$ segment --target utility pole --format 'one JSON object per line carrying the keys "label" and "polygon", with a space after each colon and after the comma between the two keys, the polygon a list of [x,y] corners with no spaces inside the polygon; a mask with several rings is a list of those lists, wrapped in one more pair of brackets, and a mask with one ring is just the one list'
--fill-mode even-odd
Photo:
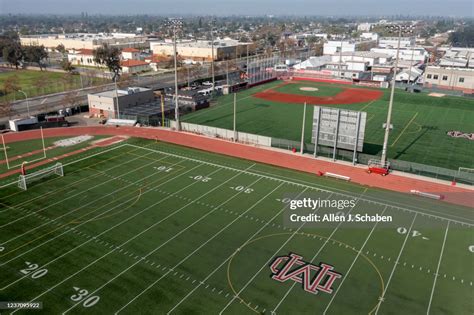
{"label": "utility pole", "polygon": [[29,101],[27,94],[22,90],[18,90],[18,92],[22,93],[25,97],[26,100],[27,110],[28,117],[30,117]]}
{"label": "utility pole", "polygon": [[117,118],[120,119],[120,111],[119,104],[118,91],[116,79],[117,79],[117,75],[115,75],[114,78],[115,97],[116,106],[117,110]]}
{"label": "utility pole", "polygon": [[176,130],[178,131],[180,130],[179,113],[179,96],[178,83],[177,60],[177,32],[182,28],[183,24],[182,20],[178,18],[175,18],[168,21],[168,25],[172,32],[173,36],[173,40],[174,62],[174,66],[175,88],[175,114]]}
{"label": "utility pole", "polygon": [[301,140],[300,153],[303,154],[304,152],[304,143],[305,129],[306,105],[307,105],[305,101],[304,105],[303,116],[302,125]]}
{"label": "utility pole", "polygon": [[214,94],[215,88],[215,76],[214,61],[215,57],[214,50],[214,36],[213,34],[214,22],[212,19],[210,22],[211,29],[210,34],[211,32],[211,59],[212,57],[211,63],[212,81],[212,94]]}
{"label": "utility pole", "polygon": [[402,32],[411,32],[411,27],[405,27],[401,25],[394,25],[393,27],[398,30],[398,40],[396,56],[395,65],[391,82],[391,92],[389,102],[389,104],[385,129],[384,139],[381,159],[380,163],[382,167],[386,167],[387,157],[388,142],[390,131],[391,119],[393,106],[394,92],[395,90],[396,76],[398,69],[399,54],[400,48],[400,44]]}
{"label": "utility pole", "polygon": [[236,120],[236,103],[237,103],[236,99],[237,93],[234,92],[234,99],[233,116],[233,124],[234,138],[234,142],[236,142],[238,141],[237,137]]}
{"label": "utility pole", "polygon": [[340,50],[339,61],[339,77],[342,78],[342,56],[343,42],[343,38],[344,38],[342,34],[341,36]]}

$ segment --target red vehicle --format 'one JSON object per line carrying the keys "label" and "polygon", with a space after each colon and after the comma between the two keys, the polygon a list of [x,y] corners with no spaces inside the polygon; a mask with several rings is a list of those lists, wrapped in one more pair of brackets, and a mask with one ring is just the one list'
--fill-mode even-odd
{"label": "red vehicle", "polygon": [[379,174],[383,176],[385,176],[389,174],[390,170],[390,163],[388,162],[384,163],[380,163],[382,162],[378,160],[369,160],[368,167],[368,171],[366,171],[370,174],[371,173]]}

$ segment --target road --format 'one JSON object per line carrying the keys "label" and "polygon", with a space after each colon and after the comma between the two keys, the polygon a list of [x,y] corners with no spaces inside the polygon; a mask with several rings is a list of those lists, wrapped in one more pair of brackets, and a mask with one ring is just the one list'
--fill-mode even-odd
{"label": "road", "polygon": [[[12,110],[14,114],[10,119],[23,118],[28,117],[28,110],[30,115],[36,115],[42,113],[55,111],[64,108],[65,96],[71,94],[75,104],[87,104],[87,94],[96,93],[114,89],[114,83],[102,85],[58,93],[29,98],[28,101],[24,100],[17,101],[12,104]],[[155,90],[157,90],[169,87],[174,87],[174,73],[160,73],[162,74],[152,75],[134,76],[129,86],[135,86],[146,87]],[[227,61],[216,63],[216,77],[226,78],[227,71],[226,66]],[[210,79],[210,63],[203,67],[199,79],[194,76],[193,79],[194,80]],[[238,72],[230,70],[229,75],[230,79],[238,78]],[[242,69],[247,60],[241,59],[237,61],[238,67]],[[9,117],[0,117],[0,124],[8,121]],[[186,78],[180,84],[186,84]]]}

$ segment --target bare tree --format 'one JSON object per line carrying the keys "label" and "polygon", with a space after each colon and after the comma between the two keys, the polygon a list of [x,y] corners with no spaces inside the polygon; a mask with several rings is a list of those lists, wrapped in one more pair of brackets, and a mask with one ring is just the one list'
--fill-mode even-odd
{"label": "bare tree", "polygon": [[19,83],[19,78],[17,75],[13,75],[6,78],[3,84],[3,86],[4,94],[7,95],[11,93],[17,93],[15,92],[21,89],[20,81]]}
{"label": "bare tree", "polygon": [[0,117],[8,117],[9,119],[14,115],[14,111],[11,102],[5,98],[0,103]]}

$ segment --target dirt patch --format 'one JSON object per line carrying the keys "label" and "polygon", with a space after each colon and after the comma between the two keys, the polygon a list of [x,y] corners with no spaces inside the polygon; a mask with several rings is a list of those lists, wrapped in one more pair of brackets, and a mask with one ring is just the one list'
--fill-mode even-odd
{"label": "dirt patch", "polygon": [[312,92],[319,91],[319,89],[314,87],[301,87],[300,90],[303,91],[308,91]]}
{"label": "dirt patch", "polygon": [[309,96],[283,93],[273,90],[264,91],[254,94],[253,97],[275,102],[290,103],[297,103],[301,104],[305,103],[317,105],[327,105],[348,104],[368,102],[378,100],[383,95],[383,91],[363,89],[347,88],[340,93],[334,96],[323,96],[319,97],[315,96]]}
{"label": "dirt patch", "polygon": [[429,93],[428,96],[436,97],[440,98],[438,97],[444,97],[445,95],[446,94],[438,93]]}

